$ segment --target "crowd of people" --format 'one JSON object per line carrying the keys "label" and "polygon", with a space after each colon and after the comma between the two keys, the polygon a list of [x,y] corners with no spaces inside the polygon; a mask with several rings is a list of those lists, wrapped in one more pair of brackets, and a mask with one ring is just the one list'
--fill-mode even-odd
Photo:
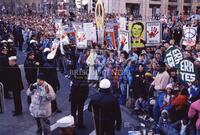
{"label": "crowd of people", "polygon": [[[50,60],[47,56],[51,52],[53,39],[56,39],[56,29],[54,25],[54,17],[50,16],[46,17],[40,16],[11,16],[7,15],[0,18],[0,37],[1,41],[0,50],[0,81],[4,86],[5,98],[11,98],[9,91],[12,89],[15,106],[14,116],[21,115],[22,111],[20,92],[24,89],[20,72],[17,62],[17,54],[21,51],[25,51],[27,55],[24,65],[26,80],[30,86],[27,93],[28,95],[27,101],[30,106],[30,110],[32,115],[37,118],[38,112],[34,112],[38,107],[37,101],[39,97],[37,91],[32,91],[37,88],[43,89],[47,93],[46,97],[42,100],[46,104],[44,110],[48,108],[47,118],[50,115],[49,108],[51,102],[53,112],[62,112],[57,108],[57,104],[55,99],[56,91],[60,89],[60,86],[57,73],[57,68],[67,78],[75,82],[76,86],[72,85],[70,100],[76,101],[71,105],[78,107],[72,109],[72,114],[75,118],[77,108],[83,108],[84,103],[88,95],[88,87],[78,81],[75,76],[76,71],[85,71],[89,87],[99,88],[99,82],[105,78],[111,82],[110,89],[111,94],[117,99],[119,105],[126,106],[134,110],[138,117],[145,120],[153,123],[153,129],[154,133],[170,135],[172,134],[191,135],[200,135],[200,79],[199,75],[200,61],[200,19],[193,17],[183,21],[181,17],[172,17],[168,16],[167,21],[162,21],[162,45],[142,48],[131,48],[130,52],[114,50],[108,50],[104,44],[99,45],[94,43],[85,49],[76,48],[76,45],[69,45],[63,46],[64,54],[58,49],[54,58]],[[170,46],[175,46],[183,50],[184,58],[189,59],[194,63],[197,68],[197,76],[194,82],[184,83],[180,78],[176,68],[170,68],[165,62],[165,53]],[[195,46],[186,46],[182,45],[183,35],[183,25],[197,26],[197,40]],[[73,89],[79,89],[83,87],[87,90],[83,93],[84,97],[81,103],[77,102],[80,98],[75,97],[82,91],[76,91],[77,93],[73,93]],[[119,15],[107,15],[105,20],[117,22]],[[77,21],[82,21],[87,22],[93,20],[91,18],[77,17]],[[45,119],[39,119],[38,117],[37,122],[39,128],[42,123],[50,123]],[[80,111],[79,123],[79,127],[83,127],[82,111]],[[69,17],[63,17],[63,23],[70,23]],[[122,15],[127,17],[127,21],[132,21],[134,18],[124,15]],[[39,85],[35,84],[39,78]],[[41,116],[44,111],[40,110]],[[89,110],[94,109],[90,106]]]}

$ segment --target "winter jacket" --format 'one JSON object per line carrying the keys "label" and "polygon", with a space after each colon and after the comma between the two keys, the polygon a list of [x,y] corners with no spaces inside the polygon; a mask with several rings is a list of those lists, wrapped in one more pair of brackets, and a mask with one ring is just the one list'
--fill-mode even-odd
{"label": "winter jacket", "polygon": [[180,110],[184,108],[185,106],[186,108],[188,97],[185,95],[178,95],[178,96],[172,99],[172,105],[176,110]]}
{"label": "winter jacket", "polygon": [[190,118],[194,118],[197,114],[198,118],[196,122],[196,127],[199,131],[200,129],[200,99],[198,100],[191,104],[191,105],[189,109],[188,116]]}
{"label": "winter jacket", "polygon": [[119,82],[122,83],[127,84],[132,87],[133,81],[133,76],[132,78],[133,72],[134,70],[132,66],[128,66],[128,64],[125,69],[123,71],[119,79]]}
{"label": "winter jacket", "polygon": [[35,83],[37,79],[37,65],[35,63],[37,62],[34,60],[29,60],[28,57],[25,61],[24,66],[25,74],[28,84]]}
{"label": "winter jacket", "polygon": [[19,92],[24,89],[22,80],[20,68],[19,69],[18,65],[14,65],[16,66],[10,66],[8,69],[8,75],[6,76],[10,76],[8,78],[9,90],[19,91]]}
{"label": "winter jacket", "polygon": [[168,72],[166,71],[165,71],[162,73],[157,74],[157,75],[155,79],[152,84],[156,87],[153,88],[156,90],[164,90],[169,82],[170,77]]}
{"label": "winter jacket", "polygon": [[200,84],[196,85],[192,85],[192,86],[188,88],[189,98],[190,101],[193,102],[200,98]]}
{"label": "winter jacket", "polygon": [[[29,88],[27,91],[27,95],[30,96],[31,96],[31,103],[29,109],[32,116],[36,118],[45,118],[51,116],[52,111],[51,108],[51,101],[55,99],[55,95],[56,96],[54,91],[51,85],[46,82],[44,82],[42,86],[37,85],[37,83],[33,84],[34,88],[35,87],[31,92]],[[46,93],[45,87],[48,86],[49,90],[49,93]]]}

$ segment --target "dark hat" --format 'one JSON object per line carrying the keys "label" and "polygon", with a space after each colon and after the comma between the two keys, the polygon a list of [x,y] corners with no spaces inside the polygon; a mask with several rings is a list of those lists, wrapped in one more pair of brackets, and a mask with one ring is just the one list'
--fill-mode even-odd
{"label": "dark hat", "polygon": [[45,75],[42,73],[40,73],[37,75],[37,79],[44,80],[45,80]]}
{"label": "dark hat", "polygon": [[33,51],[29,51],[28,53],[27,51],[27,56],[29,56],[33,54],[34,56],[34,52]]}
{"label": "dark hat", "polygon": [[159,66],[164,68],[165,67],[166,67],[165,63],[160,61],[158,64],[159,64]]}

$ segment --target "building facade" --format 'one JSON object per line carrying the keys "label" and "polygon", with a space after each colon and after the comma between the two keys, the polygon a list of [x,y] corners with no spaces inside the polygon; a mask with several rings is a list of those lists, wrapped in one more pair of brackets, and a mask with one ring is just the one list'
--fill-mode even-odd
{"label": "building facade", "polygon": [[[181,13],[190,14],[192,7],[192,5],[193,1],[200,1],[198,0],[158,0],[103,0],[104,2],[105,12],[108,13],[130,13],[136,15],[140,15],[144,18],[146,18],[154,16],[157,14],[169,14],[167,13],[176,14]],[[93,1],[91,0],[90,0],[90,2]],[[89,6],[89,7],[93,8],[90,6]],[[93,4],[89,4],[91,5]]]}

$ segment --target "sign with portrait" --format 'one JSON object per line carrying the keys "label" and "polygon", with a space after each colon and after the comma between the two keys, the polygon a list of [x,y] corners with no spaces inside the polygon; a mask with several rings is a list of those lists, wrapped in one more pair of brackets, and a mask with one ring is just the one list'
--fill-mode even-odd
{"label": "sign with portrait", "polygon": [[77,33],[77,48],[83,49],[87,48],[87,44],[86,33],[85,34],[84,30],[81,30],[77,31],[76,35]]}
{"label": "sign with portrait", "polygon": [[138,22],[133,22],[129,23],[130,38],[131,40],[131,48],[143,48],[145,45],[145,23],[140,21],[136,21]]}
{"label": "sign with portrait", "polygon": [[104,38],[106,45],[107,49],[117,49],[115,42],[115,37],[114,30],[112,29],[108,29],[110,30],[106,30],[104,33]]}
{"label": "sign with portrait", "polygon": [[104,28],[104,8],[103,1],[101,0],[97,0],[95,11],[95,21],[97,26],[97,30],[103,30]]}
{"label": "sign with portrait", "polygon": [[130,51],[129,40],[129,31],[125,31],[121,30],[120,32],[119,39],[119,49],[118,47],[119,51],[126,51],[128,53]]}
{"label": "sign with portrait", "polygon": [[193,62],[189,60],[185,59],[180,62],[180,67],[179,71],[181,80],[185,82],[192,82],[196,80],[195,67]]}
{"label": "sign with portrait", "polygon": [[179,68],[180,62],[181,61],[184,59],[183,53],[182,52],[179,48],[172,46],[171,47],[167,49],[166,53],[165,58],[166,63],[172,68]]}
{"label": "sign with portrait", "polygon": [[183,44],[184,45],[188,46],[192,46],[196,45],[197,30],[197,27],[189,27],[183,26],[184,35]]}
{"label": "sign with portrait", "polygon": [[159,45],[161,42],[162,31],[161,28],[161,23],[159,22],[147,22],[146,25],[146,46],[150,46]]}

